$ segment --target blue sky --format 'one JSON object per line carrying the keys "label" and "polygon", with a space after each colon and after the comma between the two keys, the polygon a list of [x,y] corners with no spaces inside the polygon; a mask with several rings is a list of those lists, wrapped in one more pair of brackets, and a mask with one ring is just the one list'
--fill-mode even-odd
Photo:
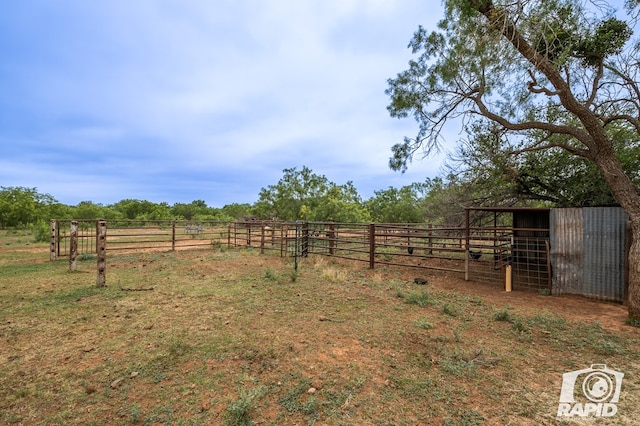
{"label": "blue sky", "polygon": [[407,44],[420,23],[432,28],[441,16],[440,1],[415,0],[126,0],[95,1],[77,0],[22,0],[2,2],[0,17],[0,186],[34,187],[68,205],[84,201],[108,204],[129,198],[171,203],[204,200],[212,207],[257,201],[260,189],[279,181],[285,168],[306,166],[340,185],[352,180],[364,200],[374,195],[374,190],[398,187],[438,175],[442,159],[416,160],[405,175],[389,170],[390,146],[416,133],[416,125],[411,119],[397,120],[387,114],[386,80],[405,69],[411,56]]}

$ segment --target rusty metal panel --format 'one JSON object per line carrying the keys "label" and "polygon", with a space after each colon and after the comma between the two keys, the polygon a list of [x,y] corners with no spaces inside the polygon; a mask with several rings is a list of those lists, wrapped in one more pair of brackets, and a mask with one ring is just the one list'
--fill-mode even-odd
{"label": "rusty metal panel", "polygon": [[626,237],[627,216],[623,209],[614,207],[593,207],[585,208],[552,209],[550,215],[550,227],[552,274],[552,290],[554,294],[570,293],[619,302],[624,301],[626,249],[625,243]]}
{"label": "rusty metal panel", "polygon": [[603,207],[599,208],[584,208],[584,285],[582,294],[600,299],[622,302],[624,298],[626,251],[625,247],[627,215],[622,208],[610,207]]}
{"label": "rusty metal panel", "polygon": [[564,208],[560,209],[551,209],[550,214],[550,237],[552,272],[552,294],[572,293],[581,295],[583,279],[583,257],[582,253],[583,241],[583,214],[581,208]]}

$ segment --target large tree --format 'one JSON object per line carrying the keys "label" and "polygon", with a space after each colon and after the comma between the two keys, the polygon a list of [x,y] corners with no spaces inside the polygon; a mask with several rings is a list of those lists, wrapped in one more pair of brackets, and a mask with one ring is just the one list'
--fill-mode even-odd
{"label": "large tree", "polygon": [[343,185],[338,185],[328,180],[327,176],[315,174],[309,167],[303,166],[301,170],[295,168],[283,169],[283,176],[278,183],[261,189],[258,202],[254,206],[254,213],[261,219],[277,218],[283,220],[333,221],[344,222],[359,222],[368,220],[369,216],[352,182],[348,182]]}
{"label": "large tree", "polygon": [[485,120],[498,125],[509,139],[508,154],[517,155],[553,149],[561,149],[594,165],[618,202],[629,215],[633,239],[629,254],[630,271],[628,300],[630,318],[640,321],[640,191],[619,161],[611,131],[614,127],[627,129],[636,142],[640,135],[640,45],[631,39],[638,15],[633,11],[639,0],[627,0],[628,21],[617,18],[613,10],[601,1],[561,0],[445,0],[445,17],[434,32],[420,27],[409,44],[417,58],[411,61],[408,69],[389,81],[390,113],[396,117],[414,116],[420,126],[417,138],[408,138],[393,147],[392,168],[404,170],[414,154],[422,148],[427,155],[441,143],[443,126],[453,119],[462,117],[466,121]]}

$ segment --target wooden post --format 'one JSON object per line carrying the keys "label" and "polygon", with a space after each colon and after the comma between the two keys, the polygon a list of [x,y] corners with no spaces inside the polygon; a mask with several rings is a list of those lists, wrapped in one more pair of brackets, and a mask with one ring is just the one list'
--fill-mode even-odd
{"label": "wooden post", "polygon": [[69,271],[72,272],[76,271],[77,267],[78,238],[77,232],[78,230],[78,221],[75,220],[71,221],[70,236],[70,241],[69,264]]}
{"label": "wooden post", "polygon": [[328,234],[329,242],[329,252],[330,256],[335,254],[336,240],[335,223],[331,223],[329,226],[329,236]]}
{"label": "wooden post", "polygon": [[172,251],[175,251],[176,243],[176,221],[174,220],[172,220]]}
{"label": "wooden post", "polygon": [[264,254],[265,240],[265,225],[264,221],[262,222],[261,223],[261,229],[260,248],[260,254]]}
{"label": "wooden post", "polygon": [[57,257],[60,256],[61,251],[61,247],[60,228],[60,221],[58,220],[56,220],[56,255]]}
{"label": "wooden post", "polygon": [[[285,239],[285,224],[280,224],[280,257],[284,257],[287,253],[286,249],[286,245],[288,240]],[[287,228],[287,234],[288,232],[288,226]]]}
{"label": "wooden post", "polygon": [[512,268],[510,264],[508,264],[505,268],[505,288],[506,292],[511,292],[512,290]]}
{"label": "wooden post", "polygon": [[97,227],[98,232],[97,237],[98,244],[97,261],[97,277],[96,286],[100,288],[101,287],[106,287],[106,245],[107,223],[105,220],[99,220]]}
{"label": "wooden post", "polygon": [[370,222],[369,226],[369,230],[368,234],[369,240],[369,265],[370,269],[374,269],[375,265],[375,224]]}
{"label": "wooden post", "polygon": [[57,224],[56,220],[50,220],[50,261],[55,261],[57,256],[56,243],[56,239],[57,233],[56,235]]}

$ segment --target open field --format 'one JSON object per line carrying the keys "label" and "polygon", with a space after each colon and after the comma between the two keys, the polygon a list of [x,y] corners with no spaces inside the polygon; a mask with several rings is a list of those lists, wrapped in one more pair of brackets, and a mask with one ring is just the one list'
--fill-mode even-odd
{"label": "open field", "polygon": [[[523,292],[505,293],[498,285],[463,281],[453,274],[395,268],[368,270],[361,264],[310,256],[302,261],[296,274],[292,260],[261,254],[256,250],[203,250],[107,255],[107,289],[95,288],[95,258],[79,259],[77,272],[69,273],[66,261],[48,262],[48,244],[32,244],[28,235],[0,230],[0,423],[28,425],[72,424],[279,425],[526,425],[555,424],[563,373],[602,363],[625,374],[617,415],[596,423],[636,425],[640,412],[640,329],[625,325],[626,307],[567,296],[555,297]],[[416,285],[415,277],[426,279],[427,285]]]}

